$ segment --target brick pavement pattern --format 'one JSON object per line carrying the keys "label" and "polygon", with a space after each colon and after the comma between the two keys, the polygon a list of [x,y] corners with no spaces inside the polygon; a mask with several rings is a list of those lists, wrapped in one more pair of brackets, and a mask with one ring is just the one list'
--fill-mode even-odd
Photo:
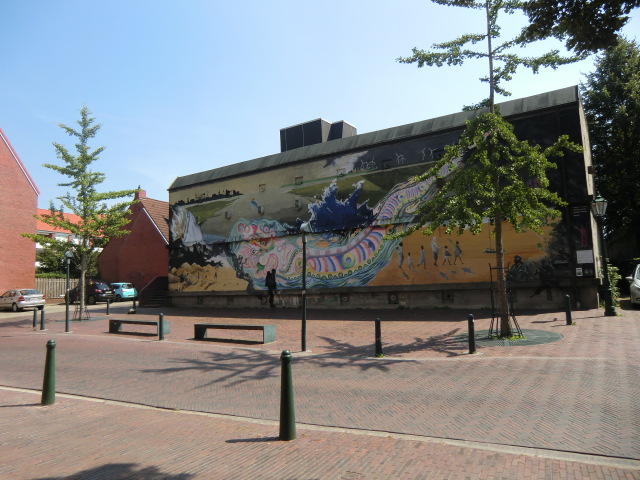
{"label": "brick pavement pattern", "polygon": [[[454,311],[310,311],[308,329],[308,352],[300,352],[300,323],[295,310],[255,310],[207,312],[174,309],[164,312],[173,332],[163,341],[133,328],[125,334],[108,334],[106,318],[73,324],[73,333],[65,334],[61,314],[51,313],[45,333],[33,328],[28,314],[0,320],[0,386],[37,390],[41,389],[46,340],[56,340],[57,392],[157,407],[163,411],[65,398],[52,407],[38,407],[31,393],[1,389],[0,407],[0,474],[5,478],[448,478],[640,478],[640,399],[638,350],[640,311],[622,310],[619,317],[603,317],[601,311],[574,312],[575,326],[565,326],[564,314],[550,313],[519,316],[521,328],[555,331],[565,338],[546,345],[482,348],[473,356],[454,337],[466,330],[466,314]],[[264,345],[250,341],[193,341],[193,323],[210,319],[232,323],[273,323],[278,327],[277,343]],[[280,350],[287,348],[294,352],[293,370],[299,438],[291,443],[276,440],[279,410]],[[383,315],[383,359],[373,358],[373,314]],[[305,430],[303,424],[353,429],[349,432]],[[227,418],[185,415],[182,411],[222,414]],[[489,318],[476,314],[476,329],[488,327]],[[153,318],[159,311],[141,311],[137,318]],[[113,306],[111,318],[124,313]],[[514,454],[500,449],[521,448]]]}

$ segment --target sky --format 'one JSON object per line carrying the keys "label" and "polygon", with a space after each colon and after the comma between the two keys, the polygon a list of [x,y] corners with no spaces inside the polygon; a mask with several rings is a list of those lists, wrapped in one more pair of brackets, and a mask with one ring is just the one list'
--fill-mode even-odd
{"label": "sky", "polygon": [[[60,123],[76,129],[80,109],[86,105],[101,128],[89,146],[106,148],[91,168],[107,175],[98,191],[116,191],[143,188],[149,198],[168,201],[168,189],[175,178],[280,152],[280,129],[319,118],[332,122],[343,120],[365,133],[451,114],[488,96],[488,86],[477,79],[486,75],[486,63],[472,60],[463,66],[419,67],[396,62],[397,57],[410,55],[412,47],[424,49],[466,33],[481,33],[485,21],[481,11],[436,5],[427,0],[326,0],[318,3],[295,0],[244,0],[240,2],[209,0],[0,0],[0,44],[2,48],[0,75],[0,126],[40,190],[38,207],[45,208],[67,193],[64,176],[42,165],[46,163],[62,165],[51,143],[59,143],[75,154],[74,140],[59,127]],[[593,70],[594,56],[575,64],[533,74],[523,68],[506,87],[516,99],[578,84]],[[501,23],[505,40],[525,25],[523,16],[504,16]],[[632,40],[640,30],[640,12],[637,8],[622,33]],[[523,52],[530,56],[563,46],[550,40]]]}

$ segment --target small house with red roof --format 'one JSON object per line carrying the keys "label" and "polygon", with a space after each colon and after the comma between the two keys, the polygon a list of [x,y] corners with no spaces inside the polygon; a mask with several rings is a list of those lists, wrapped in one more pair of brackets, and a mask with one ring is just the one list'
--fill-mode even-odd
{"label": "small house with red roof", "polygon": [[108,283],[117,282],[132,282],[137,289],[141,304],[149,303],[160,294],[168,290],[167,280],[168,276],[169,207],[168,202],[147,198],[145,190],[138,190],[134,198],[139,202],[132,204],[129,224],[125,228],[131,232],[123,237],[112,238],[102,251],[99,258],[99,267],[102,278]]}
{"label": "small house with red roof", "polygon": [[0,129],[0,200],[0,223],[1,227],[0,232],[0,294],[11,288],[33,288],[35,284],[35,259],[36,251],[32,240],[22,237],[22,233],[36,233],[36,215],[39,191],[24,165],[8,140],[4,132]]}
{"label": "small house with red roof", "polygon": [[[50,225],[39,219],[36,219],[36,232],[37,234],[50,237],[60,241],[66,241],[75,243],[79,243],[79,239],[70,231],[62,228]],[[77,215],[69,213],[63,213],[65,220],[75,224],[81,223],[81,218]],[[46,215],[51,213],[49,209],[44,209],[38,208],[37,213],[39,217]],[[38,251],[42,248],[40,244],[36,244],[36,251]]]}

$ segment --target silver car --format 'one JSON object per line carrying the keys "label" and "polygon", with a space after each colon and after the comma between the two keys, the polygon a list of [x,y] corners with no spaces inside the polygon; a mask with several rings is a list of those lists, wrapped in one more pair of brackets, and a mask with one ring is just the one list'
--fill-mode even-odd
{"label": "silver car", "polygon": [[15,289],[5,292],[0,298],[0,308],[6,309],[10,309],[14,312],[20,311],[25,308],[36,308],[39,310],[43,310],[45,303],[45,296],[37,290],[33,289]]}
{"label": "silver car", "polygon": [[626,278],[630,283],[630,299],[632,307],[640,307],[640,263],[635,268],[632,276],[626,277]]}

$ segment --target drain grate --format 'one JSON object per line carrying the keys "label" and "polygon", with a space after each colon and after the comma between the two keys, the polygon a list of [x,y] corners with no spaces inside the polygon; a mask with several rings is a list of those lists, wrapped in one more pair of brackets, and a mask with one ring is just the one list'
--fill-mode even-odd
{"label": "drain grate", "polygon": [[[564,338],[562,334],[540,330],[528,330],[522,329],[525,338],[504,339],[494,338],[488,338],[489,330],[475,331],[475,337],[476,345],[487,346],[527,346],[551,343],[562,340]],[[469,337],[467,333],[454,336],[455,341],[463,343],[468,343]]]}

